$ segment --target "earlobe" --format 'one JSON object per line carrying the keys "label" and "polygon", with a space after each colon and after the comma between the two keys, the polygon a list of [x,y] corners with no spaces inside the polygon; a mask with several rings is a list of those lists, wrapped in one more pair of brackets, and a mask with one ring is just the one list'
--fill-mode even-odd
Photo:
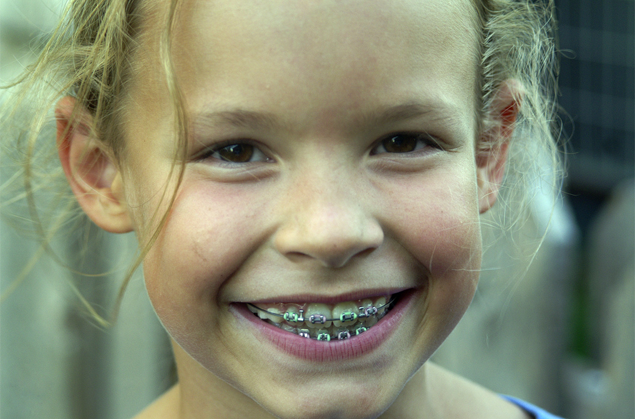
{"label": "earlobe", "polygon": [[476,152],[477,173],[479,192],[479,210],[481,214],[487,212],[496,202],[503,181],[508,153],[509,143],[513,134],[522,99],[522,87],[517,80],[507,80],[500,85],[486,119],[490,122],[485,127],[478,141]]}
{"label": "earlobe", "polygon": [[123,233],[131,231],[133,226],[125,201],[121,173],[112,156],[99,141],[91,136],[92,116],[84,109],[78,109],[76,101],[72,98],[66,97],[59,101],[55,109],[57,134],[57,145],[59,157],[64,171],[71,187],[81,207],[93,222],[106,231],[117,233]]}

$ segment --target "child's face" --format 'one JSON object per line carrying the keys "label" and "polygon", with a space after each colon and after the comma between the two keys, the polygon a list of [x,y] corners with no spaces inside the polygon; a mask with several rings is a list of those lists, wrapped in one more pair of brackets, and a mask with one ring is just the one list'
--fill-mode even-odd
{"label": "child's face", "polygon": [[[466,0],[317,1],[313,0],[217,0],[183,2],[173,43],[176,70],[192,124],[191,152],[180,188],[164,230],[143,263],[147,287],[157,313],[175,342],[182,386],[195,382],[217,395],[229,393],[225,381],[280,417],[365,417],[379,414],[393,402],[406,382],[439,346],[468,307],[476,286],[480,261],[479,199],[480,176],[475,163],[477,58],[473,11]],[[158,75],[146,74],[136,80],[128,120],[128,168],[126,194],[140,236],[148,235],[148,222],[164,189],[174,153],[173,125],[167,91]],[[274,327],[250,313],[245,304],[325,302],[331,309],[336,303],[398,293],[400,299],[389,315],[360,336],[343,341],[317,342]],[[200,152],[219,144],[228,147],[216,152]],[[155,57],[143,68],[159,68]]]}

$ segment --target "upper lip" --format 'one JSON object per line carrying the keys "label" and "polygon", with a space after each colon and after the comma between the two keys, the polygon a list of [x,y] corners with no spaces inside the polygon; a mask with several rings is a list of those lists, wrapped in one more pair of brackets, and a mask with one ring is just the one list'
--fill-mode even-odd
{"label": "upper lip", "polygon": [[304,302],[330,304],[336,304],[342,302],[360,300],[368,298],[375,298],[389,295],[393,295],[413,288],[411,287],[402,287],[400,288],[380,288],[360,290],[353,291],[336,295],[321,295],[309,293],[305,293],[282,295],[271,297],[262,298],[254,300],[244,301],[252,304],[265,303],[283,303]]}

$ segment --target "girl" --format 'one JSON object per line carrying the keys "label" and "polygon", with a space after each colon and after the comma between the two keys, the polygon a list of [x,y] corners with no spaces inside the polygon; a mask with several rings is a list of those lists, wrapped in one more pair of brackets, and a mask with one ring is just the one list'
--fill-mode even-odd
{"label": "girl", "polygon": [[[512,170],[506,181],[521,185],[525,168],[517,161],[527,143],[538,144],[557,160],[551,124],[553,113],[551,6],[507,0],[207,0],[75,0],[36,64],[23,78],[18,103],[45,82],[56,96],[57,149],[63,170],[80,207],[97,226],[114,233],[136,232],[140,245],[146,286],[155,311],[172,340],[179,382],[137,418],[546,418],[552,416],[523,402],[498,396],[426,362],[453,329],[469,305],[477,285],[482,249],[480,219],[498,200],[506,167]],[[25,141],[27,192],[32,199],[35,151],[44,118],[33,118]],[[519,205],[514,185],[505,196],[505,205]]]}

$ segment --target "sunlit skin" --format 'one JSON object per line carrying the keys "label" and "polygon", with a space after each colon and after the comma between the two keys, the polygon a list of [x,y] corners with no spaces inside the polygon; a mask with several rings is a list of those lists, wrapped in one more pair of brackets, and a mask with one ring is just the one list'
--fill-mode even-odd
{"label": "sunlit skin", "polygon": [[[189,152],[182,181],[162,232],[144,260],[144,276],[154,308],[173,341],[180,384],[141,417],[210,418],[349,418],[524,417],[501,399],[428,365],[421,367],[445,339],[467,309],[476,288],[481,252],[479,214],[489,209],[496,197],[491,183],[501,165],[498,154],[476,156],[477,128],[475,11],[467,0],[330,0],[223,0],[182,2],[173,39],[175,69],[190,120]],[[343,361],[309,362],[278,350],[230,307],[234,304],[260,300],[310,301],[316,297],[336,297],[351,293],[410,289],[416,299],[388,339],[368,354]],[[150,35],[142,44],[137,57],[142,64],[131,86],[124,125],[127,144],[122,170],[112,177],[111,199],[125,207],[131,226],[144,244],[154,230],[153,214],[168,208],[162,192],[176,184],[169,176],[175,150],[172,110],[159,63],[157,45]],[[234,162],[226,161],[231,145],[243,145]],[[160,33],[158,20],[146,22],[149,33]],[[97,223],[108,229],[108,222],[92,216]],[[125,221],[115,230],[125,230]]]}

